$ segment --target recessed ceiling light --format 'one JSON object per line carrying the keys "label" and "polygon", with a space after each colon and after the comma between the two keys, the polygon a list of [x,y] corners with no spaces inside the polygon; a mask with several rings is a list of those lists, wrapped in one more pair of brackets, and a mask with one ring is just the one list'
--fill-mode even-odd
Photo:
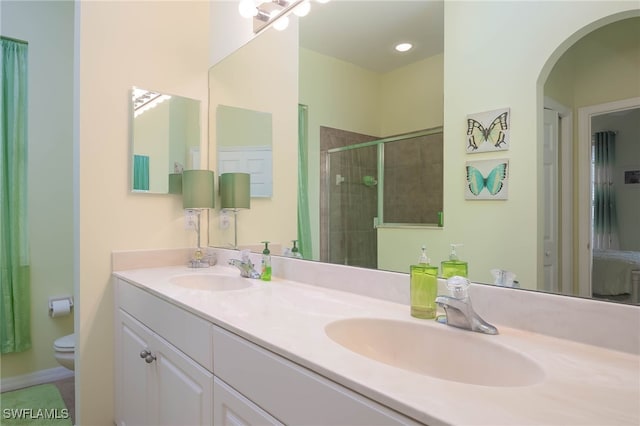
{"label": "recessed ceiling light", "polygon": [[413,47],[411,43],[400,43],[395,46],[395,49],[400,52],[406,52],[410,50]]}

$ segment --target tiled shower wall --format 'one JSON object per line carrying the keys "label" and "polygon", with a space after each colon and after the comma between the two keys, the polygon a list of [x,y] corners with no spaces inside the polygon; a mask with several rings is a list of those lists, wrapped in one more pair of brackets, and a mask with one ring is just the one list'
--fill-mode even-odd
{"label": "tiled shower wall", "polygon": [[443,133],[437,133],[432,135],[422,136],[406,140],[385,144],[384,159],[384,223],[438,224],[438,212],[443,211]]}
{"label": "tiled shower wall", "polygon": [[[377,234],[372,222],[377,213],[377,188],[365,186],[362,182],[362,177],[368,175],[377,177],[376,162],[376,147],[342,152],[331,154],[331,171],[328,170],[327,153],[329,149],[342,147],[379,139],[375,137],[326,127],[320,127],[321,163],[321,195],[320,244],[321,260],[325,262],[372,268],[377,267]],[[344,177],[344,182],[336,184],[337,173]]]}
{"label": "tiled shower wall", "polygon": [[[377,235],[373,219],[378,216],[377,207],[377,185],[365,184],[364,177],[370,176],[378,180],[377,165],[377,147],[373,146],[330,154],[331,162],[327,161],[329,149],[347,146],[378,139],[374,137],[322,126],[320,132],[321,154],[321,204],[320,236],[321,261],[371,268],[377,268]],[[442,172],[443,168],[442,133],[438,133],[385,144],[384,163],[384,223],[410,223],[415,224],[438,223],[438,212],[442,210]],[[337,182],[337,175],[344,179]]]}

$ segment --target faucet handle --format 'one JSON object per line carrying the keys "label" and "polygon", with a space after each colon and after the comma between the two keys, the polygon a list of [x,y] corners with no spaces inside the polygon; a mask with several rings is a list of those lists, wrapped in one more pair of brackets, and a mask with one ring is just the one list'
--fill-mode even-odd
{"label": "faucet handle", "polygon": [[470,281],[466,278],[461,276],[453,276],[447,279],[447,287],[452,297],[457,299],[464,300],[468,298],[468,289],[470,285]]}
{"label": "faucet handle", "polygon": [[241,254],[241,258],[243,262],[250,262],[249,256],[250,252],[248,249],[245,249],[240,252]]}

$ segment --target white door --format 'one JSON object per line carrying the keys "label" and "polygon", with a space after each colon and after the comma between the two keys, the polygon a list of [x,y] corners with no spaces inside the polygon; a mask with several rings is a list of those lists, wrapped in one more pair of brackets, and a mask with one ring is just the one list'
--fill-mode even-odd
{"label": "white door", "polygon": [[558,196],[558,165],[559,115],[555,110],[544,109],[544,136],[543,159],[544,191],[544,220],[543,255],[544,288],[542,290],[556,293],[560,290],[558,268],[558,259],[559,255],[558,244],[558,207],[559,203]]}
{"label": "white door", "polygon": [[237,172],[250,173],[250,193],[251,197],[271,197],[273,192],[272,163],[272,150],[270,146],[240,146],[238,147],[220,147],[218,150],[218,167],[219,173]]}

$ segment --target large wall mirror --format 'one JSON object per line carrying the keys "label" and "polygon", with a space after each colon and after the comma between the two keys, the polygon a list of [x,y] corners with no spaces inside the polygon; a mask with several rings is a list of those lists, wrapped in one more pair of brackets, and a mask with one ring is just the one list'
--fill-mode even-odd
{"label": "large wall mirror", "polygon": [[[219,80],[216,73],[245,54],[244,68],[264,70],[283,62],[268,56],[285,54],[295,59],[295,76],[289,67],[279,87],[288,94],[294,90],[299,113],[289,107],[261,105],[258,110],[274,112],[274,135],[284,112],[293,128],[286,138],[273,137],[274,194],[286,189],[290,196],[280,202],[273,201],[274,212],[298,211],[298,186],[275,175],[279,160],[289,167],[297,161],[306,189],[311,245],[304,250],[307,259],[345,263],[345,259],[322,259],[322,238],[329,238],[320,223],[332,213],[322,206],[322,184],[341,185],[332,174],[324,174],[322,133],[351,132],[366,143],[369,137],[384,137],[442,126],[443,226],[392,226],[375,229],[376,250],[364,257],[376,257],[371,267],[405,273],[418,256],[421,244],[426,244],[433,264],[448,258],[450,243],[464,243],[457,253],[470,264],[470,279],[493,285],[492,269],[500,268],[515,273],[520,286],[525,289],[591,297],[600,284],[591,285],[591,257],[585,272],[578,264],[583,242],[576,233],[592,234],[588,218],[586,231],[581,229],[585,208],[579,201],[578,147],[591,140],[579,140],[578,117],[582,108],[640,97],[637,77],[639,70],[638,6],[619,4],[601,10],[590,4],[499,2],[470,3],[433,1],[338,1],[315,7],[308,16],[299,19],[297,34],[290,27],[288,36],[296,42],[293,51],[283,35],[268,30],[210,70],[210,81]],[[512,142],[509,149],[501,153],[466,154],[467,115],[510,107]],[[466,161],[509,159],[509,194],[506,200],[467,201],[464,196],[466,183],[465,165]],[[415,18],[436,33],[419,37],[416,47],[423,48],[438,39],[441,47],[396,69],[375,70],[371,67],[388,65],[401,55],[389,50],[392,40],[383,38],[391,22],[404,22],[407,29]],[[559,139],[556,143],[557,179],[550,187],[544,169],[542,136],[546,127],[543,108],[559,108],[555,123]],[[632,271],[640,268],[636,260],[640,247],[621,246],[626,284],[609,294],[594,294],[606,300],[629,302]],[[271,220],[248,213],[242,220],[249,231],[239,238],[239,244],[249,246],[261,240]],[[540,35],[536,28],[544,25],[548,13],[571,15],[571,20]],[[621,190],[630,197],[623,202],[622,220],[638,208],[633,184],[623,184]],[[491,16],[501,16],[511,35],[505,38],[485,29]],[[285,246],[299,234],[291,223],[282,234],[268,238]],[[254,93],[242,97],[224,93],[226,98],[233,97],[236,106],[248,108],[257,101]],[[308,134],[308,152],[296,159],[299,128]],[[367,171],[356,181],[364,189],[372,189],[376,177]],[[348,57],[349,36],[355,37],[362,57]],[[416,83],[405,89],[399,82],[411,80],[413,70],[427,85]],[[624,235],[638,235],[638,222],[625,224]],[[389,55],[374,66],[375,48]],[[547,250],[547,233],[556,236],[552,251]],[[386,20],[376,21],[376,12],[386,6]],[[416,92],[420,100],[429,99],[428,108],[416,102],[411,92]],[[619,174],[635,168],[629,161],[619,167]],[[615,128],[620,139],[629,126]],[[567,128],[571,129],[569,142],[561,140]],[[348,74],[352,77],[342,83],[335,76]],[[499,42],[505,45],[498,50],[487,47]],[[216,242],[217,229],[211,229],[212,241]],[[358,224],[368,228],[372,226],[367,219]],[[566,158],[574,158],[574,164],[562,163]],[[550,252],[553,260],[551,269],[547,263]],[[316,36],[313,28],[326,29]],[[368,36],[360,26],[373,30]],[[637,156],[636,146],[627,151]],[[265,37],[281,37],[276,42]],[[369,99],[354,95],[359,91]],[[604,53],[606,61],[596,60]]]}
{"label": "large wall mirror", "polygon": [[131,188],[132,192],[166,194],[170,192],[169,183],[171,174],[180,173],[185,169],[200,169],[200,101],[141,88],[133,87],[131,94]]}

